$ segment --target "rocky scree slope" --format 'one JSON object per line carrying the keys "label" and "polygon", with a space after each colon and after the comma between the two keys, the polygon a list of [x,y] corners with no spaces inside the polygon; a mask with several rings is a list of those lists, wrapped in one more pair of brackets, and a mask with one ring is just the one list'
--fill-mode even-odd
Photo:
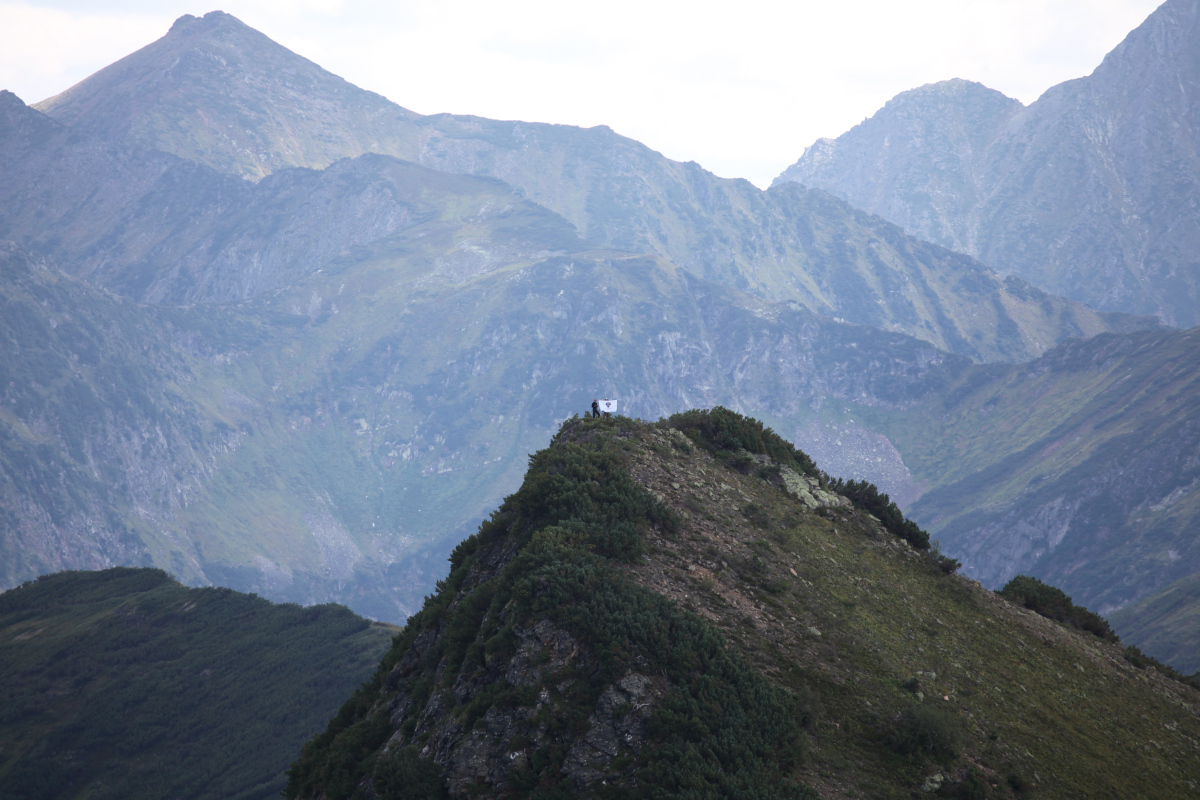
{"label": "rocky scree slope", "polygon": [[284,772],[299,746],[329,721],[340,699],[370,675],[395,630],[357,617],[345,608],[282,606],[225,589],[186,589],[160,570],[115,568],[96,572],[66,572],[48,576],[0,594],[0,785],[8,800],[46,800],[81,797],[138,799],[271,798],[284,787]]}
{"label": "rocky scree slope", "polygon": [[568,421],[547,450],[533,455],[525,482],[451,557],[451,573],[408,624],[374,676],[304,750],[289,774],[289,797],[646,796],[726,797],[835,796],[909,797],[916,789],[951,796],[1005,796],[1034,787],[1046,797],[1185,797],[1195,792],[1200,740],[1196,690],[1126,662],[1120,647],[1020,609],[950,570],[945,561],[910,546],[849,500],[828,491],[810,459],[753,421],[717,408],[647,425],[622,418]]}
{"label": "rocky scree slope", "polygon": [[1018,280],[1004,281],[975,261],[917,240],[820,192],[789,185],[764,193],[744,181],[721,180],[694,164],[677,163],[604,127],[588,129],[447,115],[421,117],[344,82],[225,14],[213,11],[202,18],[182,17],[164,38],[117,62],[59,96],[37,106],[77,135],[111,144],[154,149],[234,175],[257,179],[286,166],[325,168],[338,159],[375,152],[395,156],[443,171],[497,177],[571,222],[583,236],[599,245],[660,256],[701,277],[777,300],[794,300],[819,313],[914,335],[947,350],[981,360],[1023,360],[1068,337],[1149,324],[1146,320],[1098,316],[1086,307],[1045,294]]}
{"label": "rocky scree slope", "polygon": [[1052,87],[1028,108],[978,84],[952,80],[899,94],[870,119],[834,140],[820,140],[776,180],[776,185],[794,181],[824,189],[902,226],[906,231],[971,255],[1006,275],[1019,275],[1037,286],[1104,310],[1156,315],[1168,324],[1188,328],[1200,323],[1200,269],[1194,256],[1199,235],[1197,205],[1200,201],[1200,48],[1200,4],[1195,0],[1167,0],[1107,56],[1091,75]]}

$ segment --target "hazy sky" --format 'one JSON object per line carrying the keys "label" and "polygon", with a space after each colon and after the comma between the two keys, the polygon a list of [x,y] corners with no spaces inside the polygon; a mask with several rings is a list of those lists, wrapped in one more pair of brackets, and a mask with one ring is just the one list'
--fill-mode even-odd
{"label": "hazy sky", "polygon": [[678,160],[694,160],[722,176],[747,178],[764,187],[818,137],[838,135],[871,114],[898,91],[953,77],[974,79],[1028,103],[1057,82],[1089,74],[1106,53],[1159,4],[1158,0],[824,0],[709,2],[522,0],[455,2],[451,0],[226,0],[207,6],[173,0],[0,0],[0,85],[32,103],[59,92],[103,66],[163,35],[175,17],[221,8],[333,72],[419,113],[451,112],[588,126],[605,124]]}

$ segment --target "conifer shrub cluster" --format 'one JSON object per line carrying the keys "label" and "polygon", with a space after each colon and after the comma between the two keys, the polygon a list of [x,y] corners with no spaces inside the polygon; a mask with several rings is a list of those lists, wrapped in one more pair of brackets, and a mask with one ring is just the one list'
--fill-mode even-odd
{"label": "conifer shrub cluster", "polygon": [[[574,798],[579,790],[561,770],[573,742],[587,731],[588,717],[604,689],[630,671],[666,677],[670,686],[650,717],[651,739],[631,766],[640,797],[704,799],[735,798],[798,800],[812,795],[790,776],[804,757],[804,727],[814,716],[803,698],[772,686],[726,645],[716,628],[663,596],[638,586],[620,567],[642,552],[641,531],[651,525],[670,531],[676,523],[670,511],[635,482],[626,470],[619,419],[570,420],[548,448],[532,456],[524,484],[451,555],[451,572],[399,636],[373,678],[342,709],[326,731],[307,744],[289,774],[287,797],[324,795],[332,800],[349,800],[366,780],[385,798],[408,781],[422,788],[412,797],[441,798],[436,765],[415,755],[424,744],[411,715],[402,726],[404,746],[382,757],[378,751],[393,732],[384,710],[390,692],[404,690],[418,711],[436,694],[467,730],[492,707],[535,706],[536,692],[497,680],[460,706],[448,689],[460,674],[483,680],[485,663],[505,663],[516,651],[515,625],[527,628],[546,618],[578,639],[597,662],[577,671],[564,697],[566,705],[544,721],[553,733],[548,743],[531,749],[528,766],[510,777],[515,797]],[[390,686],[392,669],[419,639],[434,642],[422,651],[418,676]],[[606,796],[634,796],[609,784]]]}
{"label": "conifer shrub cluster", "polygon": [[880,520],[888,531],[920,550],[929,550],[931,546],[929,535],[914,522],[906,518],[895,502],[891,501],[888,495],[879,491],[875,485],[869,482],[826,477],[827,483],[830,489],[848,498],[856,505],[866,510]]}
{"label": "conifer shrub cluster", "polygon": [[1127,645],[1125,649],[1123,655],[1127,661],[1140,669],[1150,667],[1171,678],[1191,686],[1200,690],[1200,672],[1189,675],[1180,672],[1174,668],[1159,661],[1153,657],[1143,653],[1136,645]]}
{"label": "conifer shrub cluster", "polygon": [[[1049,585],[1032,576],[1018,575],[1001,589],[1000,595],[1009,601],[1073,628],[1090,633],[1106,641],[1121,645],[1121,640],[1104,618],[1082,606],[1075,605],[1069,596],[1057,588]],[[1124,648],[1124,659],[1140,669],[1151,667],[1166,676],[1200,690],[1200,672],[1193,675],[1187,675],[1145,654],[1133,644]]]}
{"label": "conifer shrub cluster", "polygon": [[[675,414],[658,424],[663,427],[677,429],[720,458],[745,472],[753,460],[745,458],[742,452],[767,455],[778,464],[790,467],[800,474],[820,479],[821,475],[810,457],[756,419],[742,415],[717,405],[710,410],[692,410]],[[743,455],[743,464],[731,463]]]}
{"label": "conifer shrub cluster", "polygon": [[897,752],[903,755],[918,755],[930,757],[943,761],[949,761],[955,758],[960,745],[961,733],[959,723],[950,712],[932,705],[916,704],[904,711],[891,733],[889,744]]}
{"label": "conifer shrub cluster", "polygon": [[1084,607],[1075,605],[1069,596],[1057,588],[1049,585],[1032,576],[1018,575],[1011,580],[1001,589],[1000,595],[1009,601],[1073,628],[1090,633],[1104,640],[1115,643],[1120,641],[1104,618]]}

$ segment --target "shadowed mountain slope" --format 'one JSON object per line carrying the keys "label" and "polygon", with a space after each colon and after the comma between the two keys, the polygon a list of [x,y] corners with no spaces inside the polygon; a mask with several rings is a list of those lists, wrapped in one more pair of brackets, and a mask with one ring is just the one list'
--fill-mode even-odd
{"label": "shadowed mountain slope", "polygon": [[599,245],[660,256],[701,277],[777,300],[794,300],[819,313],[914,335],[945,349],[979,360],[1019,360],[1036,355],[1066,337],[1143,326],[1147,321],[1102,316],[1082,306],[1040,292],[1019,281],[1003,281],[975,261],[920,242],[821,193],[788,186],[763,193],[746,182],[719,179],[696,165],[675,162],[604,127],[588,129],[447,115],[420,117],[348,84],[219,11],[200,18],[182,17],[165,37],[38,106],[77,134],[111,143],[157,149],[232,174],[256,179],[285,166],[324,168],[337,159],[372,152],[388,154],[443,171],[498,177],[574,224],[582,236]]}
{"label": "shadowed mountain slope", "polygon": [[0,785],[7,800],[46,800],[82,797],[157,800],[164,798],[271,798],[284,788],[284,772],[298,747],[330,720],[340,699],[362,682],[385,651],[395,628],[371,623],[338,606],[279,606],[225,589],[186,589],[158,570],[117,568],[103,571],[58,573],[0,594]]}
{"label": "shadowed mountain slope", "polygon": [[775,184],[794,181],[829,190],[853,204],[898,223],[911,233],[975,256],[1003,274],[1015,274],[1043,288],[1106,310],[1157,315],[1169,324],[1187,328],[1200,323],[1200,263],[1194,258],[1200,238],[1200,108],[1200,1],[1168,0],[1109,54],[1090,76],[1054,86],[1027,108],[977,84],[951,80],[900,94],[870,119],[835,140],[819,140]]}
{"label": "shadowed mountain slope", "polygon": [[[138,306],[36,263],[15,246],[6,250],[9,338],[5,370],[15,376],[52,368],[55,374],[8,393],[37,392],[37,403],[6,405],[8,498],[13,530],[10,585],[47,570],[128,563],[162,565],[191,583],[214,582],[302,603],[337,600],[378,618],[403,619],[424,596],[448,547],[515,485],[525,454],[543,444],[561,419],[586,409],[598,391],[620,398],[625,411],[653,418],[690,405],[723,403],[791,417],[833,396],[911,403],[937,366],[968,363],[913,338],[822,318],[800,306],[770,303],[695,277],[658,258],[601,249],[579,239],[570,224],[493,179],[448,175],[384,156],[366,155],[320,171],[288,169],[252,184],[164,155],[158,179],[107,206],[115,239],[63,224],[61,249],[75,248],[88,276],[137,294],[182,302],[215,295],[238,303],[197,307]],[[71,398],[117,394],[107,402],[144,414],[131,431],[77,423],[94,415]],[[89,366],[98,359],[146,365],[135,381],[107,380]],[[53,512],[32,474],[64,474],[62,510]],[[94,353],[59,322],[95,314]],[[176,196],[189,212],[158,228],[144,209],[174,215],[173,206],[144,199]],[[119,176],[125,150],[100,148],[99,163]],[[128,330],[110,320],[124,313],[142,319],[145,329]]]}
{"label": "shadowed mountain slope", "polygon": [[397,639],[373,679],[349,700],[329,728],[307,745],[289,774],[289,798],[530,797],[562,796],[727,798],[907,797],[919,792],[955,797],[1010,797],[1034,789],[1045,798],[1186,797],[1195,792],[1200,759],[1197,690],[1126,662],[1120,646],[1051,622],[939,567],[939,561],[896,538],[867,513],[821,487],[807,458],[746,419],[715,409],[646,425],[622,418],[568,421],[547,449],[534,455],[524,482],[452,556],[452,572]]}
{"label": "shadowed mountain slope", "polygon": [[1111,613],[1110,620],[1124,640],[1163,662],[1172,664],[1182,672],[1200,672],[1200,574],[1192,574],[1137,602]]}

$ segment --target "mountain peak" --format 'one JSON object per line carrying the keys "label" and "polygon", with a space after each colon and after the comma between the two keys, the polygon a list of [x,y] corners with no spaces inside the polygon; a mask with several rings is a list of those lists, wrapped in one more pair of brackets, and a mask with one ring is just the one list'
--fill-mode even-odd
{"label": "mountain peak", "polygon": [[[1007,121],[1024,109],[1020,102],[977,82],[956,78],[917,87],[894,96],[875,114],[836,139],[821,139],[805,150],[800,159],[777,177],[774,184],[795,181],[827,190],[857,206],[891,220],[900,219],[909,233],[950,248],[970,253],[968,242],[963,239],[961,219],[969,200],[950,206],[944,198],[971,198],[975,181],[971,171],[976,155],[987,147]],[[906,218],[896,206],[899,198],[920,208]]]}
{"label": "mountain peak", "polygon": [[[929,552],[898,512],[868,509],[867,490],[825,480],[808,457],[758,422],[719,407],[648,424],[624,418],[568,419],[548,448],[532,455],[525,481],[451,556],[451,572],[397,638],[372,680],[348,701],[327,730],[307,744],[289,775],[288,798],[349,796],[349,787],[374,787],[379,798],[414,796],[400,790],[421,782],[428,798],[526,797],[535,786],[546,796],[769,797],[792,800],[849,795],[853,787],[872,786],[871,796],[913,796],[936,768],[949,796],[991,797],[1012,797],[1010,786],[1045,781],[1060,796],[1125,795],[1182,796],[1200,758],[1186,743],[1200,725],[1181,705],[1196,702],[1196,690],[1126,662],[1118,645],[1025,611],[954,573],[954,563]],[[1170,734],[1170,759],[1119,743],[1109,734],[1115,724],[1127,742]],[[898,734],[915,718],[930,720],[928,744],[908,746]]]}
{"label": "mountain peak", "polygon": [[35,107],[62,123],[101,139],[164,151],[255,180],[282,167],[300,165],[321,168],[338,159],[375,151],[404,156],[410,153],[379,148],[379,142],[395,138],[391,130],[397,120],[411,120],[415,115],[379,96],[359,88],[285,48],[230,14],[216,10],[201,17],[185,15],[177,19],[166,35]]}
{"label": "mountain peak", "polygon": [[224,27],[232,29],[238,28],[258,34],[258,32],[232,15],[219,10],[214,10],[200,17],[189,14],[182,15],[174,22],[169,30],[168,35],[174,34],[191,36],[204,33]]}

